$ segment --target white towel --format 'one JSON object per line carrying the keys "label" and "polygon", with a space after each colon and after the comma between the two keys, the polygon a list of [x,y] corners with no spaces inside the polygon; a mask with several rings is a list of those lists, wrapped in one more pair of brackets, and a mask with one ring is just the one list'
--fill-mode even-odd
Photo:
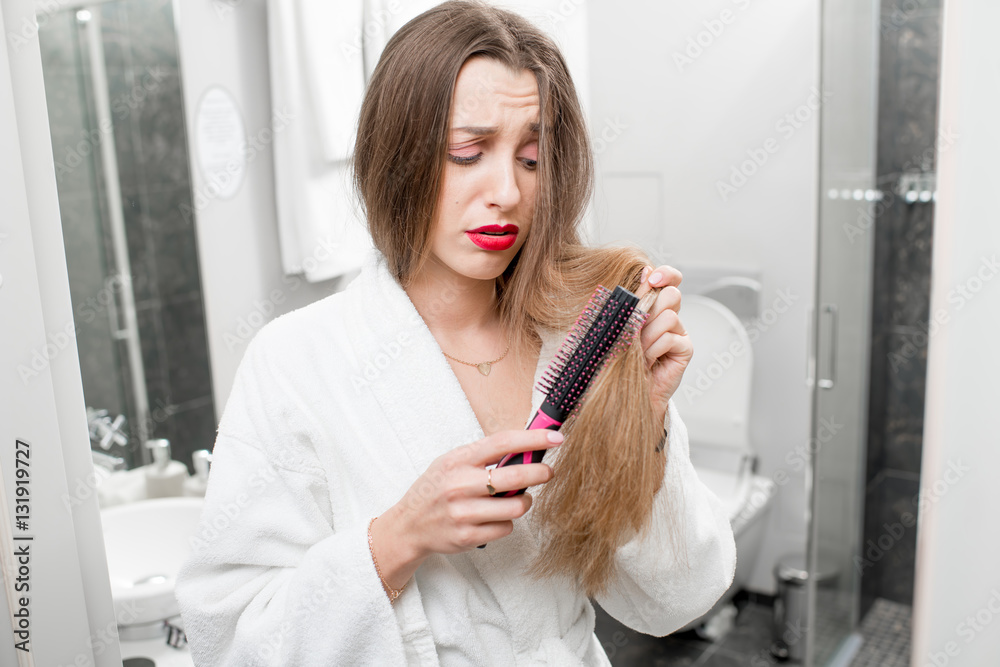
{"label": "white towel", "polygon": [[358,114],[365,89],[365,77],[362,39],[364,14],[364,0],[271,0],[267,1],[272,109],[293,119],[273,133],[277,212],[283,269],[286,274],[302,274],[311,283],[332,278],[358,270],[363,251],[372,245],[348,176],[347,161],[353,149]]}
{"label": "white towel", "polygon": [[306,83],[305,91],[311,102],[323,156],[326,161],[333,162],[348,158],[353,151],[356,119],[365,90],[365,78],[363,54],[364,4],[361,0],[341,0],[337,3],[326,0],[299,0],[287,4],[299,9],[297,26],[302,38],[297,51]]}

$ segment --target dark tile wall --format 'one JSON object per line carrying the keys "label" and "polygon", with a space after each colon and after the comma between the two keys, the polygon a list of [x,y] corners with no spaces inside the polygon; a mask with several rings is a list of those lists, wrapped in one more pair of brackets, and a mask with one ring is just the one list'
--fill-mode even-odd
{"label": "dark tile wall", "polygon": [[875,247],[865,519],[862,552],[862,618],[877,597],[912,605],[916,530],[911,518],[916,516],[921,457],[929,315],[931,246],[934,212],[933,202],[908,203],[894,190],[902,173],[934,171],[942,0],[882,0],[878,125],[878,181],[886,197],[877,207]]}
{"label": "dark tile wall", "polygon": [[[192,219],[181,212],[192,207],[187,142],[173,12],[171,0],[116,0],[91,9],[99,11],[113,129],[106,139],[114,141],[139,327],[150,416],[147,422],[151,437],[170,439],[174,458],[191,466],[191,452],[213,447],[216,425],[195,230]],[[114,261],[99,151],[96,145],[85,165],[57,177],[75,308],[82,331],[79,303],[98,293],[105,277],[113,272]],[[73,138],[98,127],[90,90],[91,73],[85,32],[74,10],[55,14],[40,32],[54,152],[57,162]],[[129,416],[134,445],[111,453],[127,457],[130,467],[140,462],[125,347],[111,341],[107,313],[101,313],[94,331],[78,337],[87,404]]]}

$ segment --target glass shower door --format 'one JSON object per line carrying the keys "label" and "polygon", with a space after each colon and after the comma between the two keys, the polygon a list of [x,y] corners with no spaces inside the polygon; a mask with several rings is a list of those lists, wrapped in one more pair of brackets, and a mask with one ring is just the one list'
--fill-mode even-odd
{"label": "glass shower door", "polygon": [[874,216],[880,197],[876,184],[876,150],[879,32],[879,3],[875,0],[849,0],[837,3],[823,2],[820,76],[823,100],[821,111],[816,309],[813,315],[813,350],[811,375],[813,396],[810,491],[810,530],[808,550],[810,624],[806,664],[818,667],[839,663],[857,649],[861,638],[854,633],[858,623],[861,571],[858,558],[862,534],[868,393]]}
{"label": "glass shower door", "polygon": [[129,243],[122,211],[122,198],[115,146],[115,128],[105,60],[101,4],[65,8],[47,15],[39,34],[67,262],[74,313],[73,329],[79,354],[93,447],[124,458],[128,466],[149,462],[145,448],[136,445],[148,440],[148,401],[129,257]]}

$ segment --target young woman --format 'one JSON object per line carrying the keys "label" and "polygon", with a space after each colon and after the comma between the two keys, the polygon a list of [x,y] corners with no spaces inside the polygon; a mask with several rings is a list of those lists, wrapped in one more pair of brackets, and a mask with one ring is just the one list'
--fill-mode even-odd
{"label": "young woman", "polygon": [[[608,659],[594,633],[594,607],[571,576],[535,579],[524,573],[544,538],[531,520],[532,494],[494,498],[494,493],[546,484],[552,477],[561,434],[523,428],[543,398],[533,387],[593,288],[639,273],[646,259],[635,249],[598,249],[581,246],[576,228],[591,192],[593,173],[587,127],[564,61],[550,39],[519,16],[481,3],[445,2],[409,22],[390,39],[369,84],[359,121],[353,171],[376,249],[360,274],[344,291],[276,319],[260,330],[247,349],[220,424],[205,510],[176,589],[192,653],[197,665],[608,665]],[[669,425],[668,458],[652,505],[651,530],[616,550],[611,587],[596,599],[614,618],[644,633],[666,635],[709,609],[731,583],[736,560],[732,533],[721,503],[699,482],[688,458],[686,430],[670,399],[694,350],[679,319],[681,274],[663,265],[643,270],[639,292],[660,289],[638,338],[651,375],[648,402],[660,424]],[[543,463],[488,469],[506,453],[552,448]]]}

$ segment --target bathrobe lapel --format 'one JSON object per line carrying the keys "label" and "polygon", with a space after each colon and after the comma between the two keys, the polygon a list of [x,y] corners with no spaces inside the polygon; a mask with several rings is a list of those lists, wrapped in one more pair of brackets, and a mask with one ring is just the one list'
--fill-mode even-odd
{"label": "bathrobe lapel", "polygon": [[[405,292],[391,275],[382,256],[376,252],[370,255],[356,281],[349,287],[351,318],[357,324],[349,332],[363,382],[357,385],[362,392],[370,391],[381,419],[398,440],[401,458],[393,463],[395,474],[387,482],[395,496],[389,504],[400,497],[437,457],[457,447],[484,438],[484,432],[458,380],[436,341]],[[523,561],[526,566],[538,546],[529,525],[530,512],[515,522],[512,534],[481,549],[448,557],[470,559],[495,596],[498,604],[511,624],[512,637],[532,638],[537,630],[523,616],[523,590],[507,584],[511,565]],[[535,377],[536,381],[562,340],[561,336],[543,336],[543,343]],[[533,388],[531,414],[525,416],[525,426],[544,396]]]}
{"label": "bathrobe lapel", "polygon": [[483,432],[458,381],[428,328],[405,292],[390,274],[380,253],[372,253],[356,282],[351,284],[352,302],[356,315],[353,319],[360,324],[350,332],[361,377],[359,388],[369,391],[377,403],[378,412],[385,425],[398,437],[404,459],[395,463],[409,467],[407,487],[440,455],[458,446],[483,437]]}
{"label": "bathrobe lapel", "polygon": [[[359,277],[348,289],[351,294],[349,335],[356,359],[355,387],[363,392],[369,392],[378,404],[381,419],[398,436],[406,461],[412,469],[407,477],[415,478],[424,472],[434,459],[456,447],[484,437],[484,432],[458,380],[436,341],[405,292],[390,274],[380,253],[372,253],[368,258]],[[543,343],[535,377],[536,382],[562,337],[543,335]],[[545,396],[533,388],[531,413],[525,416],[525,426]]]}

